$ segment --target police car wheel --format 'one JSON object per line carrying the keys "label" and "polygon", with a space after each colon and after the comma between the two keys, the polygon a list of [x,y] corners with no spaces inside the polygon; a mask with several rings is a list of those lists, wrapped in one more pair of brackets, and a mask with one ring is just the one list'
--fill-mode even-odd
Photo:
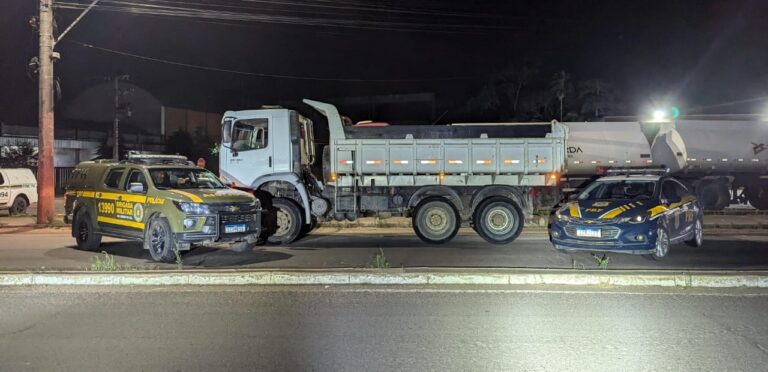
{"label": "police car wheel", "polygon": [[666,226],[664,224],[660,223],[657,228],[657,234],[656,243],[652,252],[644,257],[654,261],[663,259],[669,252],[670,246],[670,242],[669,237]]}
{"label": "police car wheel", "polygon": [[17,196],[14,200],[13,204],[9,210],[9,215],[14,216],[25,214],[28,207],[28,205],[26,201],[23,197],[19,196]]}
{"label": "police car wheel", "polygon": [[276,231],[267,239],[270,244],[288,244],[298,239],[302,230],[304,224],[303,213],[301,209],[295,201],[284,198],[273,198],[272,203],[276,217]]}
{"label": "police car wheel", "polygon": [[486,241],[493,244],[506,244],[515,240],[521,232],[523,227],[523,220],[522,213],[517,205],[510,199],[498,196],[489,198],[483,201],[476,209],[473,216],[473,223],[475,231]]}
{"label": "police car wheel", "polygon": [[176,254],[177,244],[172,235],[172,231],[168,222],[165,218],[154,218],[150,221],[146,230],[144,242],[144,248],[148,250],[153,260],[160,262],[174,262],[176,258]]}
{"label": "police car wheel", "polygon": [[693,233],[691,239],[684,241],[687,245],[698,248],[703,245],[703,228],[702,223],[700,218],[697,218],[694,224],[693,229]]}
{"label": "police car wheel", "polygon": [[78,249],[88,251],[94,251],[98,249],[101,243],[102,236],[94,232],[93,224],[89,215],[87,212],[82,212],[77,215],[73,225],[73,233],[75,237]]}
{"label": "police car wheel", "polygon": [[440,244],[450,241],[458,232],[460,225],[460,221],[458,213],[450,202],[441,197],[431,197],[420,202],[413,214],[412,223],[415,232],[422,241],[432,244]]}

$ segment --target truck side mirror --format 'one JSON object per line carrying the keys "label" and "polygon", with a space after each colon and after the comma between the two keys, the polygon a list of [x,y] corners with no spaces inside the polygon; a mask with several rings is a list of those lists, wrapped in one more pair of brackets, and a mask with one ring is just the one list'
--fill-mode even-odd
{"label": "truck side mirror", "polygon": [[223,124],[222,131],[222,143],[228,144],[231,143],[232,138],[231,133],[232,135],[232,123],[233,123],[232,119],[225,119]]}
{"label": "truck side mirror", "polygon": [[129,190],[128,188],[129,193],[143,193],[144,191],[144,185],[141,183],[137,182],[133,182],[129,184]]}

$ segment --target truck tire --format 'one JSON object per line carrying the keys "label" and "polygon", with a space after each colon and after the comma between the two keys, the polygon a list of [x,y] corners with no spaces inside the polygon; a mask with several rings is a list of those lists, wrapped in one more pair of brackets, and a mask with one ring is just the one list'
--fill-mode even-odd
{"label": "truck tire", "polygon": [[297,203],[291,199],[281,198],[275,198],[272,200],[273,210],[276,216],[276,230],[272,235],[268,237],[269,244],[288,244],[298,239],[304,226],[303,212]]}
{"label": "truck tire", "polygon": [[722,210],[730,204],[730,194],[727,184],[719,182],[708,182],[701,185],[697,193],[703,209],[708,210]]}
{"label": "truck tire", "polygon": [[93,223],[88,213],[84,211],[79,211],[74,219],[73,228],[73,234],[76,240],[78,249],[86,251],[95,251],[99,249],[101,243],[102,237],[101,235],[95,232]]}
{"label": "truck tire", "polygon": [[500,196],[496,196],[485,199],[475,210],[473,216],[473,222],[475,231],[486,241],[493,244],[506,244],[515,240],[519,235],[523,228],[523,216],[519,207],[512,200]]}
{"label": "truck tire", "polygon": [[412,225],[417,236],[423,241],[430,244],[441,244],[450,241],[458,232],[460,225],[459,214],[451,203],[444,198],[440,197],[429,197],[420,202],[416,208],[412,218]]}
{"label": "truck tire", "polygon": [[155,261],[167,263],[174,262],[176,258],[176,252],[178,247],[167,219],[161,217],[151,218],[147,226],[143,246],[149,251],[151,256]]}
{"label": "truck tire", "polygon": [[16,216],[20,215],[25,214],[29,205],[24,197],[20,196],[16,196],[12,205],[9,210],[9,214],[12,216]]}
{"label": "truck tire", "polygon": [[757,209],[762,210],[768,210],[768,187],[748,187],[745,193],[748,201],[751,205]]}

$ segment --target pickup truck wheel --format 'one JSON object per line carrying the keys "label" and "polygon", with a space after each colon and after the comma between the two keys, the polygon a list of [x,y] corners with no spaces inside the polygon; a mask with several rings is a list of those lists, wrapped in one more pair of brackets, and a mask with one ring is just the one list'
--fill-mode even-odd
{"label": "pickup truck wheel", "polygon": [[20,215],[25,214],[28,207],[27,201],[22,197],[21,196],[17,196],[14,200],[14,201],[9,210],[9,214],[12,216],[16,216]]}
{"label": "pickup truck wheel", "polygon": [[272,235],[268,237],[268,242],[272,244],[288,244],[298,239],[304,225],[302,209],[292,200],[284,198],[274,198],[272,202],[276,216],[276,231]]}
{"label": "pickup truck wheel", "polygon": [[412,218],[412,225],[417,236],[423,241],[430,244],[440,244],[450,241],[457,233],[460,226],[458,213],[451,203],[445,199],[440,197],[431,197],[420,202],[415,211]]}
{"label": "pickup truck wheel", "polygon": [[102,236],[96,233],[95,233],[93,224],[89,215],[87,212],[81,212],[76,216],[73,226],[73,233],[74,233],[78,249],[88,251],[97,251],[101,243]]}
{"label": "pickup truck wheel", "polygon": [[165,218],[160,217],[151,219],[145,233],[144,248],[149,250],[151,256],[155,261],[169,263],[175,261],[176,257],[177,243],[172,235],[172,231],[168,222]]}
{"label": "pickup truck wheel", "polygon": [[523,227],[523,220],[522,213],[517,205],[510,199],[498,196],[496,197],[491,197],[483,201],[476,209],[473,216],[473,222],[475,231],[486,241],[493,244],[506,244],[515,240],[521,232]]}

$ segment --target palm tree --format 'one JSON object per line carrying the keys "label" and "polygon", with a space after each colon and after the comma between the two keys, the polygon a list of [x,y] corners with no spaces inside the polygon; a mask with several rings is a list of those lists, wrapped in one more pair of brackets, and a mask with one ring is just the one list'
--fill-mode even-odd
{"label": "palm tree", "polygon": [[559,100],[560,112],[560,121],[562,121],[564,113],[563,108],[563,103],[565,98],[571,94],[573,90],[573,86],[570,80],[570,75],[564,71],[560,71],[554,75],[553,79],[550,83],[550,89],[555,96]]}

